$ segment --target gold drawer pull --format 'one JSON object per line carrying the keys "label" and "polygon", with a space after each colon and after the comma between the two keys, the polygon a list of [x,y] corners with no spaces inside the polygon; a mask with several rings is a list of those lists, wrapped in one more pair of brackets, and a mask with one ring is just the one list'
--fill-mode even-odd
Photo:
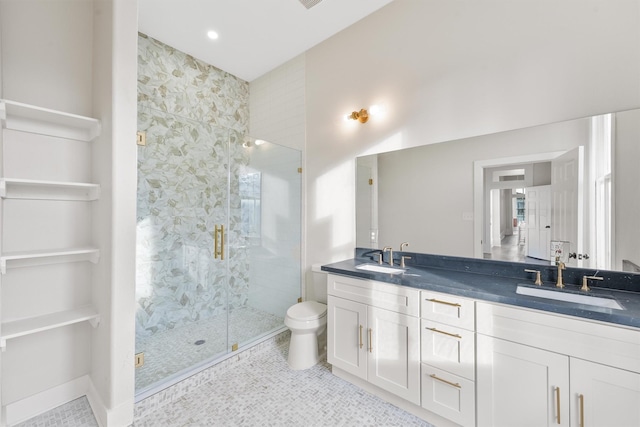
{"label": "gold drawer pull", "polygon": [[581,394],[579,394],[579,425],[580,427],[584,427],[584,396]]}
{"label": "gold drawer pull", "polygon": [[555,388],[556,395],[556,399],[557,415],[557,424],[561,424],[560,401],[560,388],[558,387]]}
{"label": "gold drawer pull", "polygon": [[460,339],[462,339],[462,336],[455,334],[439,330],[435,328],[425,328],[425,329],[442,334],[443,334],[454,337]]}
{"label": "gold drawer pull", "polygon": [[364,348],[363,347],[363,341],[362,336],[363,326],[361,325],[359,325],[359,340],[360,338],[359,345],[360,349]]}
{"label": "gold drawer pull", "polygon": [[370,328],[368,329],[369,335],[369,350],[371,354],[373,351],[372,333],[372,328]]}
{"label": "gold drawer pull", "polygon": [[452,386],[457,388],[461,388],[461,385],[458,383],[454,383],[441,378],[440,378],[434,374],[431,374],[430,377],[434,379]]}
{"label": "gold drawer pull", "polygon": [[457,303],[453,303],[431,298],[433,299],[427,299],[427,301],[428,301],[441,304],[457,307],[461,307],[461,305]]}

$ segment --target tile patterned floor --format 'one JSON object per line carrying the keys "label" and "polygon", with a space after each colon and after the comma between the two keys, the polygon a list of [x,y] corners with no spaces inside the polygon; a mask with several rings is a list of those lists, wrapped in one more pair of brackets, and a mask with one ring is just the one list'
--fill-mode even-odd
{"label": "tile patterned floor", "polygon": [[[430,427],[428,423],[384,401],[333,375],[328,364],[323,362],[310,369],[302,371],[291,371],[286,362],[288,347],[286,340],[282,345],[265,346],[262,350],[233,364],[231,369],[217,371],[214,379],[208,381],[184,394],[179,398],[156,408],[152,411],[136,411],[137,415],[134,421],[134,427],[161,427],[260,426],[408,426]],[[90,427],[97,424],[45,424],[25,423],[19,427],[36,427],[57,425]],[[137,406],[145,405],[143,400]]]}
{"label": "tile patterned floor", "polygon": [[390,404],[331,374],[329,365],[323,362],[310,369],[302,371],[289,370],[286,360],[288,348],[286,344],[268,349],[258,356],[237,364],[234,369],[218,374],[214,379],[144,417],[135,419],[134,427],[179,426],[430,426],[426,422]]}
{"label": "tile patterned floor", "polygon": [[14,427],[51,427],[55,426],[76,427],[98,427],[98,424],[93,414],[90,406],[86,397],[81,397],[55,409],[17,425]]}
{"label": "tile patterned floor", "polygon": [[[225,354],[232,343],[239,343],[240,347],[248,341],[264,335],[282,327],[284,319],[250,307],[245,307],[231,311],[229,315],[229,345],[226,338],[227,324],[226,315],[222,317],[216,317],[196,322],[183,327],[162,332],[145,339],[139,340],[136,344],[136,353],[145,352],[145,363],[143,367],[136,369],[135,387],[138,392],[177,373],[187,370],[199,363]],[[205,340],[203,344],[195,345],[197,340]]]}

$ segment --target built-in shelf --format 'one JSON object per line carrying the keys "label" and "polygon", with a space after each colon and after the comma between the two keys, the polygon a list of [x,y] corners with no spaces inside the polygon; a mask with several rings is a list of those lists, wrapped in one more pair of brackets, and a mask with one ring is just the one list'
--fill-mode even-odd
{"label": "built-in shelf", "polygon": [[4,128],[38,134],[83,141],[90,141],[96,138],[100,134],[101,128],[100,120],[96,119],[16,102],[7,100],[0,100],[0,119]]}
{"label": "built-in shelf", "polygon": [[6,345],[6,341],[10,339],[28,335],[81,322],[85,321],[89,321],[93,327],[97,327],[99,323],[100,317],[96,309],[92,306],[83,306],[76,309],[12,321],[4,322],[1,327],[0,346],[4,352]]}
{"label": "built-in shelf", "polygon": [[57,200],[74,201],[90,201],[97,200],[100,195],[100,184],[66,182],[46,181],[19,179],[0,178],[0,197],[7,199]]}
{"label": "built-in shelf", "polygon": [[45,251],[30,251],[5,253],[0,256],[0,273],[6,274],[7,268],[14,268],[72,262],[89,261],[93,263],[97,263],[99,259],[99,249],[95,248],[75,248],[73,249],[68,249]]}

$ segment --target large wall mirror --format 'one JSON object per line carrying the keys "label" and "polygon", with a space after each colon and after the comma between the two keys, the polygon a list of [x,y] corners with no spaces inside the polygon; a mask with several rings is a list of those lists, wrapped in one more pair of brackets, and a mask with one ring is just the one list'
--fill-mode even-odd
{"label": "large wall mirror", "polygon": [[411,242],[408,250],[425,253],[549,264],[560,260],[571,266],[640,272],[640,116],[640,110],[631,110],[429,145],[356,158],[356,243],[360,247],[396,246],[405,241]]}

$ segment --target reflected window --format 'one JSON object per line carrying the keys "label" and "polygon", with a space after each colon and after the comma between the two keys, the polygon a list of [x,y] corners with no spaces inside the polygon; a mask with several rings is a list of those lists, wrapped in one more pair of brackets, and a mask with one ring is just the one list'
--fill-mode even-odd
{"label": "reflected window", "polygon": [[240,175],[239,186],[239,190],[241,201],[241,231],[247,242],[253,246],[259,246],[261,235],[261,183],[262,185],[261,173],[256,171],[249,171]]}
{"label": "reflected window", "polygon": [[591,117],[591,150],[593,162],[592,168],[595,187],[595,201],[594,205],[595,229],[596,268],[611,269],[612,223],[612,176],[611,172],[612,166],[612,114]]}

